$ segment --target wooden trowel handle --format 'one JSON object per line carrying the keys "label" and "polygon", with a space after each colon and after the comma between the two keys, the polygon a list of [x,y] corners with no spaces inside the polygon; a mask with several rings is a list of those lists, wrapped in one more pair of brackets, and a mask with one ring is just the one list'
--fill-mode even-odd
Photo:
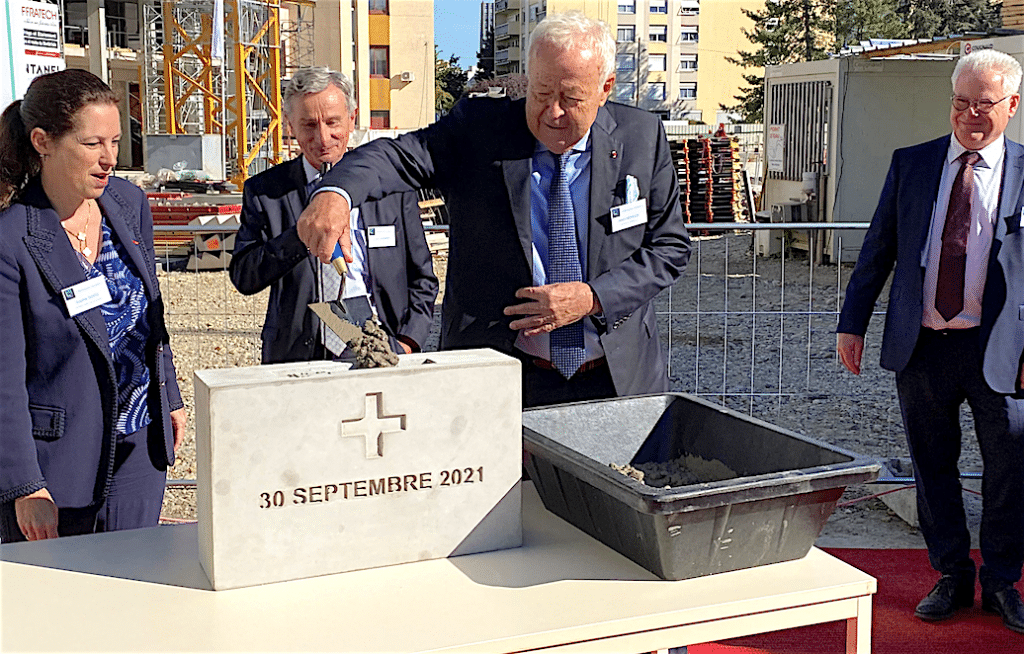
{"label": "wooden trowel handle", "polygon": [[336,242],[331,262],[335,269],[343,278],[346,276],[348,268],[340,244]]}

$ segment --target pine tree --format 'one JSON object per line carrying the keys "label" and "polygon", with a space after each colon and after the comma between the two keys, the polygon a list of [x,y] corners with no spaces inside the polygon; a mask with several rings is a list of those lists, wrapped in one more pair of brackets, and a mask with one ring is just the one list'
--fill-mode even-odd
{"label": "pine tree", "polygon": [[1001,3],[993,3],[988,0],[899,0],[899,11],[910,32],[910,38],[928,38],[973,32],[987,33],[1002,26],[1000,14]]}
{"label": "pine tree", "polygon": [[[831,45],[834,27],[834,0],[768,0],[763,11],[742,10],[745,15],[754,21],[753,30],[743,30],[744,34],[758,49],[751,51],[740,51],[737,58],[727,57],[728,61],[746,68],[761,68],[770,65],[822,59]],[[740,102],[733,107],[722,106],[723,109],[738,112],[746,122],[761,122],[763,114],[763,74],[744,74],[743,78],[748,86],[741,89],[741,94],[733,97]]]}
{"label": "pine tree", "polygon": [[910,28],[901,9],[902,0],[842,0],[836,7],[836,27],[834,48],[838,50],[844,47],[872,39],[897,39],[910,38]]}
{"label": "pine tree", "polygon": [[489,27],[485,38],[481,48],[477,53],[477,72],[474,78],[485,79],[490,79],[494,74],[494,50],[495,40],[493,28]]}

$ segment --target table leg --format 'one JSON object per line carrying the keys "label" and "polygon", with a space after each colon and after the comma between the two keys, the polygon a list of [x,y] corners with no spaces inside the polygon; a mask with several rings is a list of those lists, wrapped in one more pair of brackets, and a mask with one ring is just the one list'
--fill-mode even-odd
{"label": "table leg", "polygon": [[872,618],[871,595],[857,598],[857,606],[856,617],[847,619],[847,654],[871,654],[871,634]]}

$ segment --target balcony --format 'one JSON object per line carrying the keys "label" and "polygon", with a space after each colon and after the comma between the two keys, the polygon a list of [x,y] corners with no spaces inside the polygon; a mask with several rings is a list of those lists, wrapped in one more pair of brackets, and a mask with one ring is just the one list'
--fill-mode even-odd
{"label": "balcony", "polygon": [[496,25],[494,31],[494,36],[495,40],[500,40],[504,39],[509,38],[509,23],[506,22],[500,25]]}
{"label": "balcony", "polygon": [[517,43],[516,45],[500,49],[496,49],[495,54],[495,64],[506,63],[512,60],[518,60],[520,57],[520,49]]}
{"label": "balcony", "polygon": [[495,14],[502,12],[521,9],[520,0],[495,0],[494,10]]}

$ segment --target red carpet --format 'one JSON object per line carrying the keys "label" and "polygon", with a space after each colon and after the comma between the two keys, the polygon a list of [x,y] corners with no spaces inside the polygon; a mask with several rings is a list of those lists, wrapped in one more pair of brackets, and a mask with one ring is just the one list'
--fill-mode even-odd
{"label": "red carpet", "polygon": [[[873,599],[872,653],[878,654],[1024,654],[1024,637],[1005,628],[997,615],[982,611],[980,607],[980,588],[976,591],[975,608],[960,611],[950,620],[937,623],[926,623],[913,617],[914,607],[930,590],[939,577],[929,564],[926,549],[826,549],[829,553],[878,579],[878,590]],[[834,622],[825,624],[700,645],[690,646],[688,654],[815,654],[840,653],[845,651],[845,622]],[[971,555],[980,563],[979,553],[975,550]]]}

